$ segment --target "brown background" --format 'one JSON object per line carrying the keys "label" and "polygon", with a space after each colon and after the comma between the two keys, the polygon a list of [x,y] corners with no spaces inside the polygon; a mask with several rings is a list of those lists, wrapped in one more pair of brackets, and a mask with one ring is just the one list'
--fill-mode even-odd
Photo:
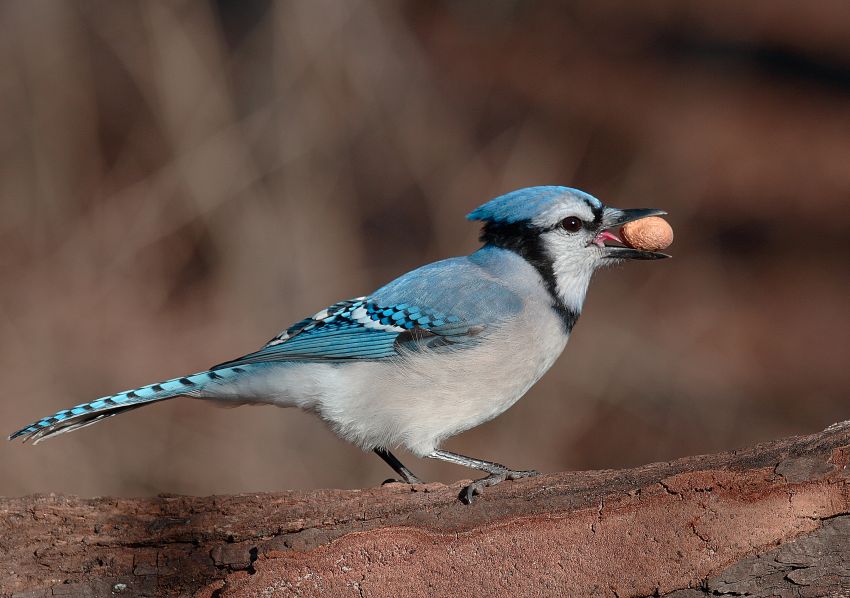
{"label": "brown background", "polygon": [[[526,398],[498,419],[446,443],[448,449],[544,471],[617,467],[734,447],[793,433],[811,432],[849,416],[850,260],[850,4],[840,0],[815,3],[718,1],[456,2],[32,2],[21,0],[0,4],[0,361],[3,375],[0,417],[5,433],[55,411],[111,392],[194,371],[257,348],[281,328],[339,299],[361,295],[421,263],[474,250],[477,230],[463,215],[494,195],[534,183],[580,186],[615,207],[665,207],[677,234],[673,260],[603,271],[594,281],[583,316],[563,357]],[[270,408],[220,409],[182,399],[142,410],[36,447],[0,446],[0,495],[53,491],[83,494],[208,493],[376,485],[391,473],[379,460],[339,441],[312,415]],[[405,457],[422,478],[449,480],[471,475],[467,470]]]}

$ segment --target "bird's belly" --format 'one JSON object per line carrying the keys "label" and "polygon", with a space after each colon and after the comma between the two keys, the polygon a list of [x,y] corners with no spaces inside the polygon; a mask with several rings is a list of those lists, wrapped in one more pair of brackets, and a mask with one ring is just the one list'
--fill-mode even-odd
{"label": "bird's belly", "polygon": [[443,440],[494,418],[510,407],[549,369],[563,349],[567,339],[557,322],[554,329],[542,330],[535,336],[519,338],[534,338],[536,343],[521,346],[510,340],[518,337],[506,333],[503,339],[490,338],[479,346],[440,353],[412,354],[397,362],[375,362],[344,365],[338,370],[339,384],[322,395],[315,409],[344,438],[364,448],[403,446],[418,455],[427,455]]}

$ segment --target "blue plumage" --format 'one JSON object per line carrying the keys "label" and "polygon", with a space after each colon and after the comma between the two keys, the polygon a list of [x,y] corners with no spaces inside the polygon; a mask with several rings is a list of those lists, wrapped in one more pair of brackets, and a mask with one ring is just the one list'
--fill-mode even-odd
{"label": "blue plumage", "polygon": [[335,304],[312,317],[302,320],[271,340],[261,350],[213,367],[212,371],[223,368],[249,364],[294,361],[316,361],[380,360],[399,356],[400,348],[417,349],[417,342],[427,337],[456,337],[468,333],[470,325],[457,316],[449,315],[406,303],[382,305],[365,298],[358,298]]}
{"label": "blue plumage", "polygon": [[498,197],[486,203],[467,215],[467,219],[488,222],[498,222],[510,224],[532,220],[552,205],[557,205],[563,201],[564,196],[568,194],[587,203],[588,205],[600,209],[604,206],[598,199],[588,194],[576,189],[560,186],[537,186],[517,190]]}
{"label": "blue plumage", "polygon": [[75,430],[103,419],[147,404],[183,395],[191,395],[193,391],[207,384],[224,380],[240,373],[231,369],[217,372],[206,371],[188,376],[176,378],[107,396],[55,413],[19,430],[11,435],[9,439],[23,437],[24,441],[31,440],[38,441],[54,434]]}

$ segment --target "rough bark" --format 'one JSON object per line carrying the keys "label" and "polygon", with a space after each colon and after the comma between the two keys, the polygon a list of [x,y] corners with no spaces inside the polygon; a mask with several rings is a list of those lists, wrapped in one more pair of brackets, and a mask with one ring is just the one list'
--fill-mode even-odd
{"label": "rough bark", "polygon": [[1,500],[0,591],[5,596],[250,596],[283,594],[351,596],[494,595],[647,596],[747,595],[818,596],[850,591],[850,492],[848,472],[850,421],[814,435],[788,438],[729,453],[693,457],[626,470],[563,473],[506,483],[490,489],[469,507],[456,500],[462,484],[391,485],[363,490],[328,490],[204,497],[168,496],[141,499],[34,496]]}

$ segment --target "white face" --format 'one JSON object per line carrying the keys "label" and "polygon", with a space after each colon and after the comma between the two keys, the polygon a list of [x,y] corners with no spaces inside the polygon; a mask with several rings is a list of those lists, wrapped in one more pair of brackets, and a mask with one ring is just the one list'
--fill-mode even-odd
{"label": "white face", "polygon": [[[565,306],[579,312],[593,273],[599,267],[615,264],[625,259],[659,259],[666,255],[623,247],[623,241],[611,230],[623,223],[650,215],[661,214],[665,212],[651,209],[621,210],[604,206],[593,197],[578,195],[566,195],[559,201],[536,215],[530,223],[540,231],[540,245],[551,262],[557,292]],[[612,246],[606,245],[606,241],[614,241],[617,245]]]}
{"label": "white face", "polygon": [[[555,296],[559,305],[579,314],[592,276],[597,268],[627,259],[660,259],[666,255],[625,247],[613,231],[620,225],[633,220],[665,212],[652,209],[621,210],[604,206],[599,200],[578,190],[561,188],[554,195],[550,187],[540,187],[541,196],[528,199],[522,194],[536,189],[520,190],[520,196],[514,197],[510,194],[493,200],[497,205],[486,204],[471,214],[473,218],[486,220],[481,239],[486,243],[516,251],[537,268],[548,291]],[[499,206],[498,201],[521,202],[516,205]],[[606,241],[613,241],[616,245],[606,245]]]}
{"label": "white face", "polygon": [[[593,215],[579,214],[574,210],[572,214],[566,215],[562,221],[564,225],[555,227],[541,234],[540,238],[543,249],[552,262],[552,268],[556,283],[556,289],[565,306],[580,313],[593,272],[604,262],[601,249],[594,242],[597,233],[593,224]],[[576,219],[580,222],[574,225]]]}

